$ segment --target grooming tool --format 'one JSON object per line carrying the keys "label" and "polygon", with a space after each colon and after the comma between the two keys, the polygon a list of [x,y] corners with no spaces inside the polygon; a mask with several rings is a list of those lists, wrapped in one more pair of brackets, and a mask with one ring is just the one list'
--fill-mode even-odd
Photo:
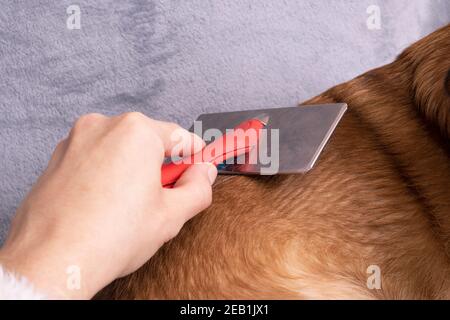
{"label": "grooming tool", "polygon": [[[193,164],[201,162],[209,162],[217,166],[230,158],[234,158],[248,153],[254,148],[258,146],[260,130],[267,125],[269,118],[266,114],[261,114],[250,118],[242,122],[232,130],[227,132],[216,139],[211,143],[207,145],[199,152],[190,156],[173,162],[165,163],[162,166],[162,170],[161,181],[164,188],[171,188],[185,170]],[[256,139],[249,139],[249,134],[250,130],[254,130]]]}
{"label": "grooming tool", "polygon": [[232,128],[235,124],[260,114],[267,115],[270,119],[264,129],[267,134],[262,134],[259,140],[259,151],[273,157],[278,156],[278,165],[272,167],[259,157],[257,163],[247,163],[241,164],[236,161],[230,164],[224,163],[217,167],[220,174],[262,175],[281,174],[293,174],[304,173],[312,169],[324,147],[347,109],[347,104],[343,103],[336,104],[307,105],[295,107],[279,108],[205,114],[200,115],[195,122],[201,122],[202,130],[196,130],[195,124],[190,130],[203,137],[203,133],[210,128],[216,128],[223,132],[228,128]]}

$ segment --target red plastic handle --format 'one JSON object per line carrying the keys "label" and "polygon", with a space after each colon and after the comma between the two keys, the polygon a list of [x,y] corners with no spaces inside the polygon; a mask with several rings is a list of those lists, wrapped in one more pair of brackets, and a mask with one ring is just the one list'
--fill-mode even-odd
{"label": "red plastic handle", "polygon": [[[231,131],[220,137],[215,140],[196,154],[178,161],[165,164],[162,165],[162,170],[161,181],[163,186],[167,188],[171,188],[183,173],[187,169],[193,164],[201,162],[209,162],[217,165],[225,161],[230,158],[239,156],[248,153],[251,149],[257,145],[259,141],[260,131],[265,125],[263,122],[257,119],[251,119],[241,123]],[[248,130],[255,130],[256,136],[252,140]]]}

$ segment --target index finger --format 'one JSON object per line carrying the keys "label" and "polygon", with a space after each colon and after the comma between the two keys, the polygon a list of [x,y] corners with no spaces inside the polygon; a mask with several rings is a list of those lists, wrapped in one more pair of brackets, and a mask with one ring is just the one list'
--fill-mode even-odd
{"label": "index finger", "polygon": [[154,130],[159,137],[163,143],[164,147],[164,152],[166,157],[184,156],[188,156],[197,152],[201,151],[205,145],[205,142],[197,135],[183,128],[176,123],[168,122],[161,121],[148,118],[151,122]]}

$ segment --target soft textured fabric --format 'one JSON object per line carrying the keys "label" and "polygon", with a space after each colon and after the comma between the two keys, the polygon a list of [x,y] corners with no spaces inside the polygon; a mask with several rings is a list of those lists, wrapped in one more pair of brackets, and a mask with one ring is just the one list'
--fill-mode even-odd
{"label": "soft textured fabric", "polygon": [[35,290],[32,284],[28,280],[23,277],[13,274],[13,273],[3,269],[0,264],[0,300],[42,300],[46,298],[45,295]]}
{"label": "soft textured fabric", "polygon": [[[0,243],[4,240],[10,219],[21,199],[44,168],[57,141],[65,136],[75,118],[87,112],[114,114],[132,110],[140,111],[154,118],[175,121],[186,127],[201,113],[254,108],[291,106],[332,86],[391,60],[406,46],[450,21],[450,3],[446,0],[357,0],[341,1],[257,0],[208,1],[100,0],[92,1],[0,0]],[[81,30],[69,30],[66,25],[67,7],[75,3],[81,8]],[[378,5],[381,13],[381,29],[370,30],[366,24],[369,15],[366,11],[370,5]]]}

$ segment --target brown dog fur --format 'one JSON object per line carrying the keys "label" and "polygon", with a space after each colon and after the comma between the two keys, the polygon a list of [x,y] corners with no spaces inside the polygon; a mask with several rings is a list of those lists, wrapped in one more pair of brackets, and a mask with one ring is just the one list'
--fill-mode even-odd
{"label": "brown dog fur", "polygon": [[[145,265],[133,274],[112,284],[99,294],[99,298],[139,299],[143,298],[176,299],[233,299],[296,298],[305,299],[328,298],[380,298],[391,299],[450,298],[450,95],[450,24],[416,43],[402,53],[395,62],[368,72],[346,83],[337,86],[310,100],[304,104],[347,102],[349,108],[314,169],[305,175],[262,177],[220,177],[214,187],[213,205],[186,224],[177,237],[168,243]],[[378,265],[381,271],[381,289],[368,289],[367,283],[369,265]]]}

